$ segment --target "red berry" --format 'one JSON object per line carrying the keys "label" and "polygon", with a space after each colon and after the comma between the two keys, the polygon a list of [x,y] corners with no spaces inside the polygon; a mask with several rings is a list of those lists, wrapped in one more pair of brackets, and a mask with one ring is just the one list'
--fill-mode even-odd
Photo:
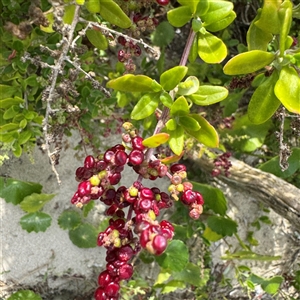
{"label": "red berry", "polygon": [[134,55],[138,57],[139,56],[140,56],[142,52],[141,48],[137,45],[135,45],[134,51]]}
{"label": "red berry", "polygon": [[157,3],[162,6],[165,6],[169,4],[169,0],[156,0]]}
{"label": "red berry", "polygon": [[184,171],[186,171],[186,166],[182,164],[173,164],[170,168],[170,170],[173,174],[177,172]]}
{"label": "red berry", "polygon": [[86,169],[90,169],[94,168],[95,162],[95,160],[93,156],[90,155],[86,157],[84,162],[84,166]]}
{"label": "red berry", "polygon": [[198,192],[196,192],[196,203],[199,205],[203,205],[204,204],[204,200],[202,195]]}
{"label": "red berry", "polygon": [[147,212],[151,209],[152,205],[152,201],[148,199],[143,199],[145,200],[141,200],[139,203],[139,209],[143,211],[143,212]]}
{"label": "red berry", "polygon": [[119,284],[115,282],[112,282],[108,284],[105,288],[105,290],[104,288],[106,294],[111,297],[116,297],[118,294],[120,288]]}
{"label": "red berry", "polygon": [[103,272],[99,274],[98,279],[98,284],[100,287],[104,287],[112,281],[112,279],[108,272],[106,270],[104,271]]}
{"label": "red berry", "polygon": [[110,150],[108,150],[104,153],[104,157],[103,157],[105,162],[107,163],[111,163],[113,160],[115,155],[114,151],[113,151],[109,149]]}
{"label": "red berry", "polygon": [[142,151],[145,149],[145,145],[144,147],[142,143],[143,142],[143,138],[139,136],[135,136],[137,137],[134,137],[131,141],[133,149],[139,150]]}
{"label": "red berry", "polygon": [[81,182],[78,186],[78,190],[77,190],[79,197],[81,197],[89,195],[91,192],[91,185],[90,181],[83,181],[85,182]]}
{"label": "red berry", "polygon": [[127,245],[124,246],[123,246],[119,249],[118,249],[117,253],[117,257],[120,261],[124,261],[126,262],[130,260],[133,256],[134,252],[131,246]]}
{"label": "red berry", "polygon": [[123,166],[127,163],[127,159],[128,157],[126,153],[122,150],[118,150],[115,155],[115,164],[118,166]]}
{"label": "red berry", "polygon": [[140,192],[140,197],[142,200],[145,199],[150,199],[150,200],[154,199],[154,195],[151,189],[147,188],[142,188]]}
{"label": "red berry", "polygon": [[124,58],[125,54],[125,51],[123,50],[119,50],[118,53],[118,60],[121,62],[125,62],[125,56]]}
{"label": "red berry", "polygon": [[133,271],[133,269],[132,265],[129,264],[125,264],[121,266],[119,270],[119,278],[122,280],[127,280],[132,277]]}
{"label": "red berry", "polygon": [[104,160],[100,160],[95,163],[95,168],[97,172],[99,172],[105,170],[107,168],[107,164]]}
{"label": "red berry", "polygon": [[95,291],[94,296],[95,300],[106,300],[109,298],[106,295],[105,291],[101,288],[99,288]]}
{"label": "red berry", "polygon": [[119,183],[121,178],[121,173],[117,172],[113,174],[108,177],[109,181],[111,185],[115,185]]}
{"label": "red berry", "polygon": [[142,163],[144,160],[144,153],[142,151],[138,150],[132,150],[129,155],[129,161],[133,166],[142,164]]}
{"label": "red berry", "polygon": [[160,235],[156,235],[153,240],[152,242],[152,246],[154,250],[156,255],[158,255],[162,254],[165,250],[167,246],[167,240],[164,236]]}
{"label": "red berry", "polygon": [[186,190],[188,191],[184,191],[181,197],[181,200],[184,204],[189,205],[196,202],[197,198],[197,196],[196,192],[195,192],[191,190]]}
{"label": "red berry", "polygon": [[123,46],[125,46],[126,42],[126,41],[125,37],[121,36],[119,36],[117,40],[119,41],[117,42]]}

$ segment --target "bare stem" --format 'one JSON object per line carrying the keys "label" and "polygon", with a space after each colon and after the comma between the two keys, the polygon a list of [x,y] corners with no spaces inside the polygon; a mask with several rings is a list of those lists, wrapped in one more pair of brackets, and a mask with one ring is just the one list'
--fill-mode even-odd
{"label": "bare stem", "polygon": [[76,4],[75,10],[74,17],[69,29],[68,29],[66,33],[66,37],[62,37],[62,49],[60,54],[55,65],[52,69],[51,83],[50,88],[45,90],[44,94],[47,104],[46,108],[45,117],[43,121],[43,132],[45,140],[44,148],[50,160],[53,172],[55,173],[58,183],[61,184],[61,179],[60,181],[59,175],[55,167],[55,159],[54,157],[57,151],[51,152],[50,147],[50,142],[48,134],[49,128],[49,120],[50,116],[53,112],[53,109],[51,107],[51,103],[55,97],[55,89],[58,77],[63,68],[63,65],[66,59],[67,54],[70,48],[72,42],[75,29],[79,19],[80,6]]}

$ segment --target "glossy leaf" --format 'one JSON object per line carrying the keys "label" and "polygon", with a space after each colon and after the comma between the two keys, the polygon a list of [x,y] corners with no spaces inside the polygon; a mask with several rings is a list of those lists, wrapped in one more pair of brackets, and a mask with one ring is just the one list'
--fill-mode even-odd
{"label": "glossy leaf", "polygon": [[100,2],[100,15],[107,21],[112,24],[124,29],[130,27],[132,23],[130,19],[123,11],[120,7],[120,6],[116,4],[113,0],[99,0]]}
{"label": "glossy leaf", "polygon": [[171,107],[173,104],[173,100],[171,96],[170,97],[169,93],[165,92],[162,92],[160,96],[160,100],[164,106],[169,107],[167,108],[171,108]]}
{"label": "glossy leaf", "polygon": [[197,59],[198,55],[198,40],[197,35],[196,35],[193,40],[190,51],[188,59],[190,60],[188,61],[192,63]]}
{"label": "glossy leaf", "polygon": [[3,115],[3,119],[6,120],[14,118],[14,116],[16,116],[19,112],[19,107],[17,105],[13,105],[6,110],[5,111]]}
{"label": "glossy leaf", "polygon": [[222,62],[225,58],[227,54],[227,50],[226,46],[223,42],[222,40],[208,32],[204,33],[204,34],[200,32],[198,34],[198,54],[200,57],[204,62],[213,64],[214,63],[218,63]]}
{"label": "glossy leaf", "polygon": [[81,224],[74,229],[69,231],[69,237],[73,244],[80,248],[92,248],[96,247],[97,243],[97,241],[98,231],[90,224]]}
{"label": "glossy leaf", "polygon": [[248,116],[250,121],[255,124],[261,124],[265,122],[270,118],[271,118],[278,108],[281,102],[279,101],[274,92],[274,88],[279,76],[277,71],[275,70],[270,77],[269,77],[260,85],[258,87],[253,94],[251,98],[250,102],[248,106]]}
{"label": "glossy leaf", "polygon": [[152,79],[150,77],[143,75],[139,75],[127,74],[112,80],[108,81],[107,86],[109,88],[110,88],[121,91],[128,92],[149,92],[153,91],[152,83]]}
{"label": "glossy leaf", "polygon": [[133,109],[131,113],[131,118],[135,120],[140,120],[145,118],[153,114],[158,106],[159,102],[159,94],[155,93],[148,93],[150,94],[145,94],[138,102]]}
{"label": "glossy leaf", "polygon": [[177,127],[177,123],[175,119],[169,119],[166,123],[166,127],[167,129],[173,131],[174,129],[175,131]]}
{"label": "glossy leaf", "polygon": [[22,145],[29,141],[29,140],[32,136],[32,132],[28,131],[24,131],[20,133],[18,138],[18,142],[21,146]]}
{"label": "glossy leaf", "polygon": [[194,119],[198,121],[199,125],[201,126],[200,130],[196,131],[188,130],[186,128],[186,132],[200,142],[208,147],[215,148],[219,146],[219,138],[218,134],[213,126],[204,118],[200,115],[196,114],[191,114],[191,115]]}
{"label": "glossy leaf", "polygon": [[[182,271],[174,273],[172,277],[175,279],[173,280],[179,280],[185,283],[188,283],[196,287],[197,286],[203,286],[203,277],[205,277],[204,272],[202,272],[201,268],[197,265],[189,262]],[[208,280],[208,275],[207,278]]]}
{"label": "glossy leaf", "polygon": [[108,46],[108,43],[106,38],[100,31],[92,29],[93,30],[88,30],[86,31],[86,35],[88,39],[91,43],[92,45],[98,49],[102,50],[106,50]]}
{"label": "glossy leaf", "polygon": [[177,66],[168,70],[161,74],[160,79],[160,83],[164,90],[169,91],[175,88],[181,81],[185,76],[188,70],[188,68],[184,66]]}
{"label": "glossy leaf", "polygon": [[41,212],[34,212],[36,213],[31,213],[27,214],[20,219],[20,223],[22,228],[23,229],[30,233],[30,232],[34,231],[35,232],[45,232],[46,230],[51,224],[52,219],[51,216],[45,213]]}
{"label": "glossy leaf", "polygon": [[228,91],[226,88],[219,86],[215,86],[204,85],[200,86],[197,92],[189,97],[194,103],[198,105],[205,106],[217,103],[225,99],[228,95]]}
{"label": "glossy leaf", "polygon": [[189,116],[182,116],[178,118],[178,120],[179,124],[185,128],[193,131],[197,131],[201,128],[198,122],[193,118]]}
{"label": "glossy leaf", "polygon": [[177,272],[181,271],[184,269],[188,262],[189,255],[187,246],[181,241],[179,240],[172,240],[168,245],[168,246],[166,250],[162,255],[155,257],[156,260],[161,268],[166,269]]}
{"label": "glossy leaf", "polygon": [[26,196],[23,200],[20,205],[21,209],[22,209],[26,212],[36,212],[39,210],[56,195],[54,194],[41,194],[33,193],[30,195]]}
{"label": "glossy leaf", "polygon": [[166,21],[162,21],[164,22],[160,22],[156,29],[151,37],[153,44],[154,45],[158,46],[161,48],[163,48],[167,46],[171,43],[175,36],[175,31],[173,26],[168,22]]}
{"label": "glossy leaf", "polygon": [[300,114],[300,102],[299,98],[300,92],[300,78],[298,72],[294,68],[289,66],[284,66],[280,72],[279,78],[275,86],[274,92],[276,96],[286,108],[288,110],[293,113]]}
{"label": "glossy leaf", "polygon": [[214,213],[219,214],[223,217],[226,213],[227,209],[227,201],[223,193],[219,188],[215,188],[210,185],[198,183],[198,182],[191,181],[193,185],[193,189],[201,193],[203,197],[205,202],[205,206],[212,210]]}
{"label": "glossy leaf", "polygon": [[39,183],[26,182],[11,178],[1,177],[0,178],[0,197],[4,198],[4,199],[7,203],[11,203],[15,205],[19,204],[25,197],[32,194],[33,193],[40,193],[42,189],[42,187]]}
{"label": "glossy leaf", "polygon": [[20,144],[19,145],[18,141],[15,141],[13,145],[13,152],[14,156],[18,157],[17,158],[21,156],[22,154],[22,148]]}
{"label": "glossy leaf", "polygon": [[206,14],[201,17],[201,19],[204,23],[205,28],[206,26],[216,22],[226,17],[233,10],[233,6],[232,2],[226,1],[209,1],[209,8]]}
{"label": "glossy leaf", "polygon": [[231,236],[235,233],[237,232],[237,228],[238,226],[236,222],[231,219],[226,218],[221,216],[210,216],[209,218],[208,216],[207,222],[208,226],[215,232],[223,236]]}
{"label": "glossy leaf", "polygon": [[182,127],[178,126],[177,126],[176,130],[167,132],[170,134],[169,143],[169,145],[171,149],[176,155],[180,155],[182,153],[184,145],[184,131]]}
{"label": "glossy leaf", "polygon": [[200,0],[197,6],[196,12],[195,14],[196,16],[200,16],[200,17],[204,15],[208,12],[209,8],[209,5],[210,1],[208,0]]}
{"label": "glossy leaf", "polygon": [[212,23],[209,25],[205,26],[206,29],[212,32],[216,32],[224,29],[230,25],[234,20],[236,18],[236,14],[234,11],[230,11],[230,13],[225,17],[217,21]]}
{"label": "glossy leaf", "polygon": [[73,4],[65,6],[64,10],[64,14],[63,19],[64,23],[69,24],[71,24],[74,18],[75,10],[75,6],[76,5]]}
{"label": "glossy leaf", "polygon": [[187,101],[184,96],[181,96],[175,100],[170,110],[170,114],[173,116],[181,116],[185,115],[189,113],[189,106]]}
{"label": "glossy leaf", "polygon": [[[63,213],[59,216],[58,220],[58,224],[62,229],[67,230],[72,230],[79,226],[81,223],[81,218],[79,213],[75,211],[63,211]],[[92,201],[91,203],[93,203]]]}
{"label": "glossy leaf", "polygon": [[[0,85],[0,99],[5,99],[13,96],[14,95],[15,95],[17,88],[16,86],[12,86],[1,84]],[[2,101],[3,100],[0,100],[0,108],[5,108],[1,105]]]}
{"label": "glossy leaf", "polygon": [[179,161],[182,157],[184,153],[183,150],[180,155],[174,155],[166,157],[162,159],[160,159],[161,162],[165,164],[171,164]]}
{"label": "glossy leaf", "polygon": [[227,62],[223,69],[224,73],[228,75],[235,75],[246,74],[254,72],[259,70],[273,62],[275,58],[275,54],[259,50],[253,50],[243,53],[239,54],[234,57]]}
{"label": "glossy leaf", "polygon": [[194,76],[189,76],[184,82],[180,82],[178,85],[178,87],[177,94],[182,95],[190,95],[196,92],[197,92],[198,89],[200,84],[199,85],[199,80]]}
{"label": "glossy leaf", "polygon": [[178,0],[178,4],[179,3],[183,6],[187,6],[189,7],[191,12],[194,14],[196,11],[197,7],[200,2],[203,2],[200,0]]}
{"label": "glossy leaf", "polygon": [[168,11],[167,16],[169,23],[175,27],[181,27],[188,23],[192,17],[192,13],[190,7],[186,6],[182,6],[178,7]]}
{"label": "glossy leaf", "polygon": [[256,26],[255,22],[260,18],[262,9],[258,9],[257,14],[255,18],[252,22],[248,30],[246,38],[247,38],[247,43],[248,49],[249,51],[254,50],[258,50],[267,51],[268,43],[272,40],[273,36],[270,32],[268,32],[264,31],[257,26]]}
{"label": "glossy leaf", "polygon": [[85,5],[85,6],[90,13],[99,13],[100,11],[100,0],[86,0]]}
{"label": "glossy leaf", "polygon": [[214,242],[215,242],[223,238],[223,236],[213,231],[210,227],[206,227],[202,235],[202,237],[209,241]]}
{"label": "glossy leaf", "polygon": [[255,22],[255,25],[265,32],[269,32],[273,34],[279,34],[280,32],[281,23],[279,18],[278,15],[278,11],[280,7],[280,5],[282,1],[280,0],[275,0],[277,1],[271,0],[265,0],[263,6],[262,10],[261,15],[258,21]]}
{"label": "glossy leaf", "polygon": [[169,134],[165,133],[158,133],[154,135],[143,140],[142,144],[146,147],[151,148],[155,148],[165,143],[169,140],[170,136]]}

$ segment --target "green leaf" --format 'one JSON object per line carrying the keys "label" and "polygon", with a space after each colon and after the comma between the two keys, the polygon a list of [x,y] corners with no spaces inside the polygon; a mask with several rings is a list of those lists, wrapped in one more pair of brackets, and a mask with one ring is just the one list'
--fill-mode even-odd
{"label": "green leaf", "polygon": [[129,28],[132,24],[131,20],[130,19],[123,11],[120,7],[120,6],[116,4],[113,0],[99,0],[100,2],[100,15],[107,21],[112,24],[124,29]]}
{"label": "green leaf", "polygon": [[283,171],[281,170],[279,160],[279,156],[276,156],[259,166],[259,169],[265,172],[271,173],[272,174],[278,177],[285,179],[291,176],[297,172],[297,171],[300,172],[300,158],[299,160],[300,154],[300,148],[292,148],[291,151],[292,152],[287,161],[289,165],[287,170]]}
{"label": "green leaf", "polygon": [[0,177],[0,197],[4,198],[7,203],[11,203],[15,205],[19,204],[25,197],[32,194],[33,193],[40,193],[42,189],[41,185],[37,183],[20,181],[12,178]]}
{"label": "green leaf", "polygon": [[219,146],[219,138],[218,134],[215,129],[206,119],[201,116],[197,114],[191,114],[190,116],[194,118],[198,122],[201,127],[198,131],[186,130],[187,133],[192,136],[200,142],[208,147],[215,148]]}
{"label": "green leaf", "polygon": [[205,106],[217,103],[225,99],[228,95],[228,91],[226,88],[219,86],[201,85],[203,86],[200,86],[196,93],[192,95],[189,97],[194,103],[198,105]]}
{"label": "green leaf", "polygon": [[276,96],[286,108],[288,110],[293,113],[300,114],[300,103],[299,99],[300,91],[300,78],[298,73],[293,67],[289,66],[284,66],[280,72],[279,78],[275,86],[274,92]]}
{"label": "green leaf", "polygon": [[170,136],[169,134],[165,133],[158,133],[154,135],[143,140],[142,144],[146,147],[151,148],[156,148],[161,145],[165,143],[169,140]]}
{"label": "green leaf", "polygon": [[237,251],[237,252],[222,256],[221,259],[226,260],[230,260],[234,259],[241,260],[249,260],[266,261],[270,261],[277,260],[281,259],[281,256],[275,256],[261,255],[253,252],[251,251],[243,250],[241,251]]}
{"label": "green leaf", "polygon": [[19,129],[19,124],[15,123],[6,123],[8,124],[1,125],[0,128],[0,132],[1,134],[11,131],[18,129]]}
{"label": "green leaf", "polygon": [[164,91],[164,93],[163,91],[160,95],[160,100],[164,106],[169,107],[167,108],[171,108],[171,107],[173,104],[173,100],[171,96],[168,94],[170,93],[168,93]]}
{"label": "green leaf", "polygon": [[276,57],[275,54],[259,50],[254,50],[246,52],[237,55],[231,59],[227,62],[223,69],[224,73],[228,75],[235,75],[246,74],[254,72],[259,70],[272,63]]}
{"label": "green leaf", "polygon": [[159,284],[161,284],[165,282],[170,278],[172,274],[167,271],[163,269],[161,269],[160,273],[159,273],[155,282],[154,285],[155,286]]}
{"label": "green leaf", "polygon": [[200,57],[204,62],[213,64],[215,63],[219,63],[223,61],[227,55],[227,49],[225,44],[224,44],[222,40],[208,32],[203,33],[199,32],[198,35],[198,54]]}
{"label": "green leaf", "polygon": [[97,246],[97,241],[98,231],[90,224],[82,224],[80,225],[74,229],[69,231],[69,235],[70,239],[73,243],[75,245],[80,248],[92,248]]}
{"label": "green leaf", "polygon": [[[59,216],[58,220],[58,224],[60,227],[61,228],[65,230],[72,230],[79,226],[81,223],[81,217],[79,213],[75,211],[63,211],[61,215]],[[92,200],[90,203],[94,203]]]}
{"label": "green leaf", "polygon": [[[18,105],[24,103],[24,99],[17,97],[13,97],[15,98],[5,98],[1,100],[0,101],[0,107],[1,109],[5,109],[11,107],[13,105]],[[1,87],[1,84],[0,86]],[[0,90],[1,92],[1,89]]]}
{"label": "green leaf", "polygon": [[226,213],[227,209],[227,201],[223,193],[220,189],[212,187],[211,185],[203,184],[201,184],[197,182],[191,181],[193,185],[193,189],[201,193],[203,197],[205,202],[205,206],[215,212],[213,213],[219,214],[223,217]]}
{"label": "green leaf", "polygon": [[198,39],[196,34],[195,36],[192,43],[188,59],[189,59],[189,62],[194,63],[198,56]]}
{"label": "green leaf", "polygon": [[75,6],[73,3],[72,5],[68,5],[64,7],[64,14],[63,19],[64,23],[69,24],[71,24],[74,18],[75,10]]}
{"label": "green leaf", "polygon": [[21,290],[19,291],[14,293],[6,300],[42,300],[42,298],[38,295],[37,294],[30,290]]}
{"label": "green leaf", "polygon": [[179,125],[180,125],[186,129],[192,130],[193,131],[197,131],[201,128],[197,120],[196,121],[193,117],[187,116],[182,116],[178,118],[178,121]]}
{"label": "green leaf", "polygon": [[139,75],[127,74],[122,76],[115,79],[110,80],[107,84],[107,87],[110,88],[121,91],[128,92],[152,92],[153,90],[152,84],[152,80],[150,77],[143,75]]}
{"label": "green leaf", "polygon": [[56,195],[54,194],[41,194],[33,193],[30,195],[26,196],[23,200],[20,205],[21,209],[22,209],[26,212],[31,212],[29,213],[36,212],[39,210]]}
{"label": "green leaf", "polygon": [[204,15],[208,12],[209,8],[210,2],[209,0],[200,0],[197,6],[197,9],[195,14],[196,16],[200,16],[200,17]]}
{"label": "green leaf", "polygon": [[204,279],[203,277],[203,273],[199,266],[189,262],[182,271],[178,273],[174,273],[173,276],[174,280],[184,281],[182,282],[188,283],[194,286],[203,286],[203,280],[207,281],[209,277],[204,275]]}
{"label": "green leaf", "polygon": [[187,6],[182,6],[178,7],[168,11],[167,16],[169,23],[175,27],[181,27],[188,23],[192,17],[192,13],[190,8]]}
{"label": "green leaf", "polygon": [[175,119],[169,119],[166,124],[167,131],[168,130],[172,131],[176,130],[177,126],[177,123]]}
{"label": "green leaf", "polygon": [[280,32],[281,23],[279,18],[278,13],[280,7],[281,1],[265,0],[263,6],[262,11],[259,20],[255,22],[255,25],[265,32],[269,32],[273,34],[279,34]]}
{"label": "green leaf", "polygon": [[18,113],[19,113],[20,109],[17,105],[13,105],[6,110],[5,111],[3,115],[3,119],[6,120],[14,118]]}
{"label": "green leaf", "polygon": [[86,35],[88,39],[94,47],[95,47],[101,50],[106,50],[108,46],[108,43],[106,38],[100,31],[92,29],[93,30],[88,30],[86,31]]}
{"label": "green leaf", "polygon": [[255,18],[252,22],[248,30],[247,35],[247,43],[248,49],[249,51],[254,50],[258,50],[267,51],[268,43],[272,40],[273,36],[271,33],[267,32],[264,31],[255,25],[255,22],[260,18],[262,9],[258,9],[257,14]]}
{"label": "green leaf", "polygon": [[163,284],[161,288],[162,288],[160,293],[163,294],[168,294],[175,291],[179,289],[183,289],[186,288],[186,284],[184,282],[176,280],[172,280],[168,282],[164,284]]}
{"label": "green leaf", "polygon": [[[203,24],[206,28],[206,26],[216,22],[228,16],[233,9],[233,3],[228,1],[209,1],[209,8],[206,14],[201,17],[201,20],[205,23]],[[202,3],[198,4],[201,5],[201,4]]]}
{"label": "green leaf", "polygon": [[225,17],[215,22],[210,24],[210,25],[205,26],[206,29],[212,32],[216,32],[224,29],[230,25],[234,20],[236,18],[236,14],[234,11],[230,11],[230,13]]}
{"label": "green leaf", "polygon": [[190,10],[192,13],[193,15],[196,11],[197,7],[199,3],[199,2],[203,2],[200,0],[180,0],[176,1],[179,3],[183,6],[187,6],[191,9]]}
{"label": "green leaf", "polygon": [[180,82],[178,85],[178,87],[177,94],[182,95],[190,95],[196,92],[198,92],[197,91],[199,87],[199,81],[197,77],[193,76],[189,76],[184,82]]}
{"label": "green leaf", "polygon": [[181,96],[175,100],[170,110],[170,114],[173,116],[183,116],[189,113],[189,106],[187,100],[182,96]]}
{"label": "green leaf", "polygon": [[161,96],[157,93],[148,93],[150,94],[145,94],[138,102],[134,107],[131,113],[131,118],[135,120],[140,120],[145,118],[153,114],[158,106],[159,102],[159,96]]}
{"label": "green leaf", "polygon": [[261,124],[265,122],[272,117],[280,105],[281,102],[279,101],[274,92],[274,87],[279,77],[277,71],[275,70],[270,77],[269,77],[260,85],[258,87],[253,94],[251,98],[250,102],[248,106],[248,116],[250,121],[255,124]]}
{"label": "green leaf", "polygon": [[154,32],[151,37],[153,45],[155,45],[161,48],[163,48],[169,45],[174,38],[175,34],[175,32],[173,26],[171,26],[169,22],[165,21],[163,21],[157,26]]}
{"label": "green leaf", "polygon": [[186,266],[188,262],[189,255],[187,246],[181,241],[177,240],[172,240],[168,245],[168,246],[166,250],[162,255],[155,257],[156,261],[158,262],[159,266],[165,269],[175,272],[182,271]]}
{"label": "green leaf", "polygon": [[[28,123],[26,119],[25,118],[21,120],[19,124],[19,127],[23,129],[27,126],[27,122]],[[17,118],[18,116],[21,117],[25,117],[22,115],[18,115]],[[16,117],[14,120],[15,122]]]}
{"label": "green leaf", "polygon": [[85,5],[85,6],[90,13],[99,13],[100,11],[100,0],[86,0]]}
{"label": "green leaf", "polygon": [[208,241],[215,242],[223,238],[223,236],[219,234],[218,234],[211,229],[210,227],[206,227],[202,235],[202,237],[208,240]]}
{"label": "green leaf", "polygon": [[209,216],[207,220],[207,223],[210,228],[215,232],[223,236],[231,236],[235,233],[237,232],[237,228],[238,226],[236,222],[231,219],[220,216]]}
{"label": "green leaf", "polygon": [[22,152],[22,148],[18,142],[16,140],[13,145],[13,152],[14,156],[18,157],[17,158],[21,156]]}
{"label": "green leaf", "polygon": [[182,153],[184,145],[184,131],[182,127],[178,126],[177,126],[176,130],[167,132],[170,134],[169,143],[169,145],[171,149],[176,155],[180,155]]}
{"label": "green leaf", "polygon": [[188,68],[184,66],[177,66],[168,70],[161,74],[160,79],[160,83],[164,90],[169,91],[173,89],[179,84],[186,74],[188,70]]}
{"label": "green leaf", "polygon": [[19,146],[20,145],[22,145],[26,143],[31,138],[32,134],[32,132],[28,131],[24,131],[20,133],[18,139]]}
{"label": "green leaf", "polygon": [[31,213],[27,214],[20,219],[20,223],[22,228],[23,229],[30,233],[30,232],[34,231],[35,232],[45,232],[46,230],[51,224],[52,219],[51,216],[45,213],[41,212],[34,212],[36,213]]}
{"label": "green leaf", "polygon": [[86,217],[88,216],[89,212],[93,209],[95,205],[95,201],[90,201],[90,202],[84,205],[83,208],[83,216]]}
{"label": "green leaf", "polygon": [[[16,86],[12,86],[0,84],[0,99],[6,99],[7,98],[12,97],[15,93],[16,95],[17,89],[17,87]],[[1,105],[2,101],[2,100],[0,102],[0,108],[6,108]]]}

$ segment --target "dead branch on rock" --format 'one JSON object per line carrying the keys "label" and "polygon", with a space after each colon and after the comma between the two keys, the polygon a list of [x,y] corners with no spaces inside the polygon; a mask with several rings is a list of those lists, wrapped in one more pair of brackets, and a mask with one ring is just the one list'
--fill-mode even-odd
{"label": "dead branch on rock", "polygon": [[[290,223],[300,229],[300,189],[282,179],[271,174],[252,167],[236,159],[231,159],[232,165],[230,169],[230,176],[228,177],[220,174],[217,178],[230,186],[233,186],[241,190],[247,191],[268,207],[272,208],[277,213],[286,219],[290,221]],[[201,159],[196,159],[195,161],[198,167],[205,172],[211,172],[214,167],[213,162],[206,157],[202,157]]]}

